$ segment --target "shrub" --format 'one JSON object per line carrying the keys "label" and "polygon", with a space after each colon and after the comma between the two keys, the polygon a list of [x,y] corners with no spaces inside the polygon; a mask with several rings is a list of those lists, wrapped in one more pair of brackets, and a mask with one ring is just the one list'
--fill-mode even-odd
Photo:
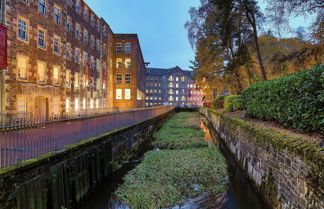
{"label": "shrub", "polygon": [[218,109],[222,109],[224,106],[224,100],[225,96],[223,95],[218,95],[218,97],[217,95],[213,101],[213,108]]}
{"label": "shrub", "polygon": [[266,120],[275,120],[287,128],[292,128],[304,131],[324,131],[324,65],[319,65],[310,70],[299,72],[270,81],[256,83],[245,89],[242,95],[242,100],[245,111],[246,109],[247,116],[254,117]]}
{"label": "shrub", "polygon": [[241,96],[239,95],[228,95],[230,96],[226,96],[224,100],[224,109],[227,111],[236,111],[242,109],[241,100]]}

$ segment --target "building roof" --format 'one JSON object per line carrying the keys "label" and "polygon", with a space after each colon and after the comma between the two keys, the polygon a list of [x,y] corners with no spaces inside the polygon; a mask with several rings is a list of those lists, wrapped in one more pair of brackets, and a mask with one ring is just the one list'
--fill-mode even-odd
{"label": "building roof", "polygon": [[189,71],[183,70],[178,66],[171,68],[147,68],[147,75],[155,75],[160,76],[168,74],[175,70],[180,70],[184,73],[188,75],[189,77],[193,77],[194,73],[193,71]]}

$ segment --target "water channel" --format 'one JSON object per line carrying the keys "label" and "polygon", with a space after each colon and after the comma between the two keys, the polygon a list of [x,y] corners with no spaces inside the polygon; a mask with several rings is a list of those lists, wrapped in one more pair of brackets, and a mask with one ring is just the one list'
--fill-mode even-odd
{"label": "water channel", "polygon": [[[215,206],[213,203],[217,197],[210,196],[206,196],[195,202],[191,200],[181,207],[174,207],[174,209],[268,209],[253,188],[244,174],[241,169],[238,168],[234,160],[217,136],[212,127],[211,129],[205,118],[201,118],[201,127],[205,133],[205,138],[211,146],[217,146],[226,159],[229,177],[229,188],[224,197],[222,206]],[[118,186],[122,184],[122,178],[139,163],[144,153],[153,147],[147,146],[142,149],[143,151],[136,156],[132,162],[130,162],[125,165],[113,175],[112,179],[108,182],[102,185],[88,197],[86,202],[82,203],[82,206],[78,207],[81,209],[130,209],[115,199],[114,193]]]}

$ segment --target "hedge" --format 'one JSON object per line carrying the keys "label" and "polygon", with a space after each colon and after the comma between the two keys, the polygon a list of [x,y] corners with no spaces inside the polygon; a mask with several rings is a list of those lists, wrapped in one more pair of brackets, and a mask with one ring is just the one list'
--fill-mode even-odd
{"label": "hedge", "polygon": [[228,95],[230,96],[226,96],[224,100],[224,109],[227,111],[236,111],[242,109],[241,100],[241,96],[239,95]]}
{"label": "hedge", "polygon": [[219,95],[215,97],[213,101],[213,108],[218,109],[222,109],[224,106],[224,101],[225,95]]}
{"label": "hedge", "polygon": [[319,65],[310,70],[298,72],[293,74],[269,81],[256,83],[247,88],[243,91],[242,98],[243,105],[246,112],[247,116],[268,120],[275,120],[284,126],[302,131],[319,131],[324,132],[324,65]]}

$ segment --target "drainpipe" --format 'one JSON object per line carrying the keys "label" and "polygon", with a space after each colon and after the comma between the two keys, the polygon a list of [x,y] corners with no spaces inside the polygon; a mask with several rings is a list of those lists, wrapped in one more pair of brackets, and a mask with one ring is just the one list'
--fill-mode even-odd
{"label": "drainpipe", "polygon": [[[5,70],[7,69],[0,69],[0,114],[3,114],[5,110]],[[0,0],[0,24],[5,26],[5,5],[6,1],[4,0]],[[0,119],[0,123],[2,122]]]}

